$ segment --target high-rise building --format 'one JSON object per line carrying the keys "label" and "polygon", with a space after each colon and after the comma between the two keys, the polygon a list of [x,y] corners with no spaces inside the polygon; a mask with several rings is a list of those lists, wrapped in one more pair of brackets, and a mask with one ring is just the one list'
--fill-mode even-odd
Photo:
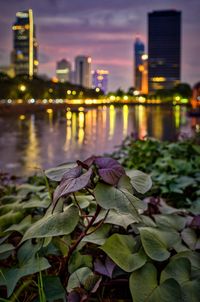
{"label": "high-rise building", "polygon": [[56,74],[58,81],[63,82],[71,82],[71,63],[68,61],[64,59],[61,60],[57,62],[56,70]]}
{"label": "high-rise building", "polygon": [[77,56],[75,59],[75,64],[76,80],[76,84],[87,88],[91,88],[91,57],[85,56]]}
{"label": "high-rise building", "polygon": [[95,70],[94,72],[93,70],[92,77],[92,87],[94,88],[98,88],[104,92],[105,93],[107,92],[108,84],[108,79],[109,71],[107,70]]}
{"label": "high-rise building", "polygon": [[155,11],[148,14],[148,52],[149,62],[148,77],[149,87],[150,93],[158,89],[169,89],[173,87],[180,82],[181,58],[181,12],[173,10],[166,10],[162,11]]}
{"label": "high-rise building", "polygon": [[31,9],[25,11],[21,11],[16,13],[16,21],[12,27],[14,36],[13,43],[13,58],[15,70],[15,74],[18,75],[22,74],[27,75],[31,77],[36,74],[38,69],[38,55],[37,53],[38,47],[35,34],[35,27],[33,17],[33,13]]}
{"label": "high-rise building", "polygon": [[142,83],[142,64],[143,66],[142,56],[144,53],[145,47],[143,42],[137,37],[134,44],[134,59],[135,63],[134,74],[135,80],[134,84],[135,88],[137,91],[141,91]]}

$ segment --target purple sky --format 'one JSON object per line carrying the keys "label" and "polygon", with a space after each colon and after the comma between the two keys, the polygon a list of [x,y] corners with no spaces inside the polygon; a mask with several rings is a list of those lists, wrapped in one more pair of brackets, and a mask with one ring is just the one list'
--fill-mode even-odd
{"label": "purple sky", "polygon": [[39,58],[40,62],[39,73],[51,76],[55,75],[55,71],[56,61],[65,58],[69,60],[73,63],[75,56],[80,54],[91,55],[93,62],[92,68],[104,68],[110,70],[109,87],[110,90],[114,90],[120,87],[125,89],[133,85],[132,73],[133,41],[138,34],[146,44],[147,38],[147,13],[153,10],[168,9],[176,9],[182,11],[182,81],[192,84],[200,80],[200,0],[0,0],[0,65],[8,64],[9,60],[9,55],[12,48],[12,33],[11,28],[12,24],[15,20],[15,13],[19,10],[33,9],[37,33],[37,38],[39,45]]}

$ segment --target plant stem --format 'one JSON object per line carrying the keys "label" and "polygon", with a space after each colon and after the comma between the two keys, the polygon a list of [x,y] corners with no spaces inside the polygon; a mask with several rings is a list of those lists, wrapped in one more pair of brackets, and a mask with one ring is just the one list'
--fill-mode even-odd
{"label": "plant stem", "polygon": [[88,235],[87,233],[89,229],[93,226],[93,224],[98,216],[101,210],[101,208],[98,204],[94,215],[90,221],[89,222],[86,228],[80,235],[75,242],[69,249],[68,255],[64,258],[64,261],[61,270],[61,280],[63,283],[64,287],[68,286],[67,285],[68,279],[68,265],[70,258],[77,247],[78,245],[84,237]]}

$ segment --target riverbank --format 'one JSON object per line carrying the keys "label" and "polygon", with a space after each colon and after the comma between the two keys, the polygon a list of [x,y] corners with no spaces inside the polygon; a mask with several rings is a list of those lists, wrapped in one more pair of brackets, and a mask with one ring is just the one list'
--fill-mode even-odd
{"label": "riverbank", "polygon": [[[49,102],[51,103],[25,104],[27,103],[4,104],[0,103],[0,116],[10,115],[29,114],[37,112],[44,112],[48,110],[49,109],[51,109],[55,111],[62,110],[66,110],[68,107],[71,111],[76,112],[78,112],[80,108],[81,107],[85,109],[85,110],[98,108],[100,106],[110,106],[112,105],[116,107],[121,107],[125,105],[132,106],[136,106],[141,105],[147,107],[152,107],[159,106],[169,108],[170,108],[176,105],[172,103],[152,102],[141,102],[128,102],[124,101],[120,102],[109,102],[111,101],[98,102],[97,100],[86,103],[82,100],[80,100],[80,102],[75,103],[69,102],[61,103],[57,103]],[[180,104],[180,106],[189,107],[189,105],[185,104]]]}

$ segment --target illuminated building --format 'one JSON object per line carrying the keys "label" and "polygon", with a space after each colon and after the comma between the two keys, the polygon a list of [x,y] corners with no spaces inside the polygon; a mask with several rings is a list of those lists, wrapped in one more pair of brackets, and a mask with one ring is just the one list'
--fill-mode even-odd
{"label": "illuminated building", "polygon": [[86,88],[91,88],[91,57],[85,56],[77,56],[75,59],[75,66],[76,80],[76,84],[77,84]]}
{"label": "illuminated building", "polygon": [[13,45],[14,46],[13,53],[13,61],[15,69],[15,74],[17,75],[22,74],[27,75],[31,77],[37,73],[38,69],[38,56],[37,51],[38,47],[35,35],[35,27],[33,17],[33,13],[31,9],[26,11],[16,12],[16,21],[12,27],[14,36]]}
{"label": "illuminated building", "polygon": [[144,94],[148,94],[148,56],[147,54],[143,54],[141,58],[142,58],[142,71],[141,88],[141,93]]}
{"label": "illuminated building", "polygon": [[134,70],[135,82],[135,88],[137,91],[141,91],[142,81],[142,71],[143,65],[142,56],[144,53],[144,51],[145,47],[142,41],[138,38],[136,38],[136,40],[134,44],[134,50],[135,66]]}
{"label": "illuminated building", "polygon": [[93,88],[98,88],[104,92],[105,93],[107,92],[108,84],[108,79],[109,71],[105,70],[95,70],[94,72],[93,70],[92,77],[92,84]]}
{"label": "illuminated building", "polygon": [[64,59],[61,59],[63,60],[57,62],[56,73],[56,74],[58,81],[63,82],[70,82],[71,80],[70,75],[71,77],[71,66],[70,62]]}
{"label": "illuminated building", "polygon": [[149,87],[150,93],[158,89],[169,89],[173,87],[180,82],[180,75],[181,53],[181,12],[173,10],[165,10],[163,11],[155,11],[148,14],[148,44],[149,58],[148,77]]}

